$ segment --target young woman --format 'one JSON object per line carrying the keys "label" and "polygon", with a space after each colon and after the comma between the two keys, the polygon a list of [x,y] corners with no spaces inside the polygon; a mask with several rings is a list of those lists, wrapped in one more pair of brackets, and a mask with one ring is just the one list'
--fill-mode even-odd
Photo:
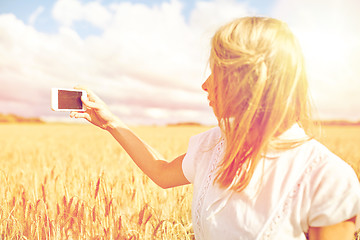
{"label": "young woman", "polygon": [[166,161],[111,113],[106,106],[94,93],[86,89],[90,100],[82,99],[88,110],[81,113],[72,112],[71,117],[84,118],[93,124],[109,131],[127,152],[134,161],[155,183],[164,188],[174,187],[190,183],[194,184],[193,203],[192,207],[193,225],[196,239],[294,239],[306,239],[305,232],[309,234],[309,239],[331,239],[352,240],[355,232],[355,217],[360,211],[360,186],[356,175],[351,167],[332,153],[312,137],[310,129],[311,123],[307,80],[303,57],[299,44],[285,23],[275,19],[256,17],[247,17],[235,20],[220,28],[213,37],[210,58],[211,74],[202,87],[208,94],[209,103],[217,117],[219,126],[191,138],[187,152],[172,161]]}

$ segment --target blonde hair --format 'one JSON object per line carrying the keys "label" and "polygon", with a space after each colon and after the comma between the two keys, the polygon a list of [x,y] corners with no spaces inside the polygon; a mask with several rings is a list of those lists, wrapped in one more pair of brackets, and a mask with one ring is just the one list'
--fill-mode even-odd
{"label": "blonde hair", "polygon": [[225,134],[227,145],[223,158],[215,179],[222,187],[229,187],[237,191],[242,191],[249,183],[259,161],[269,149],[287,149],[302,143],[305,139],[300,139],[293,141],[280,141],[277,137],[286,130],[296,123],[306,129],[310,127],[311,119],[310,103],[308,91],[308,86],[303,55],[298,41],[284,22],[272,18],[256,17],[245,17],[233,21],[222,27],[217,31],[212,39],[212,48],[210,58],[213,77],[210,83],[216,97],[214,111],[222,130]]}

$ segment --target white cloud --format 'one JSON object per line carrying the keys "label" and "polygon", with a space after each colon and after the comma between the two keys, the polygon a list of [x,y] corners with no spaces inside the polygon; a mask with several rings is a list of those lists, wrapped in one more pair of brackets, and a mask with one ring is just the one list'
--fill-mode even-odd
{"label": "white cloud", "polygon": [[80,2],[76,0],[58,0],[54,6],[53,10],[52,11],[53,17],[63,25],[67,26],[71,26],[73,22],[81,19],[82,17],[82,6]]}
{"label": "white cloud", "polygon": [[54,6],[52,13],[54,18],[62,25],[68,27],[72,26],[74,22],[79,21],[86,21],[92,24],[97,27],[101,28],[105,28],[111,19],[111,13],[107,8],[103,6],[98,2],[92,1],[94,2],[83,3],[78,0],[58,0]]}
{"label": "white cloud", "polygon": [[196,3],[196,8],[192,12],[190,18],[190,23],[197,31],[204,32],[204,29],[209,35],[210,38],[215,30],[223,24],[232,20],[239,17],[256,14],[255,8],[253,9],[245,2],[241,2],[234,0],[216,0],[214,1],[200,1]]}
{"label": "white cloud", "polygon": [[274,10],[273,15],[287,22],[294,31],[301,42],[306,59],[311,90],[321,118],[345,118],[353,120],[360,120],[360,102],[356,100],[360,94],[360,68],[357,66],[360,61],[360,31],[357,25],[360,21],[360,15],[357,13],[360,8],[360,2],[357,0],[337,0],[331,1],[319,0],[315,1],[307,0],[302,1],[290,0],[278,0]]}
{"label": "white cloud", "polygon": [[109,10],[104,7],[98,2],[91,2],[84,4],[83,8],[83,12],[82,12],[84,20],[88,21],[96,27],[105,28],[110,21],[112,16],[112,15],[109,11]]}

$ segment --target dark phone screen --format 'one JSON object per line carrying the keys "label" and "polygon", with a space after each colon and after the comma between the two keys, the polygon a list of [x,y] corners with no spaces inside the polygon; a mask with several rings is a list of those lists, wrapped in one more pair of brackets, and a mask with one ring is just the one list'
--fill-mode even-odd
{"label": "dark phone screen", "polygon": [[82,109],[82,102],[81,100],[82,92],[75,91],[59,90],[58,91],[58,108],[61,109]]}

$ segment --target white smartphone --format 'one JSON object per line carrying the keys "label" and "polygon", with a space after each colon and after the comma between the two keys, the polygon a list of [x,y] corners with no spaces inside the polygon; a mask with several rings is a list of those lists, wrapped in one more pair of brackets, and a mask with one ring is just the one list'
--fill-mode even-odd
{"label": "white smartphone", "polygon": [[85,107],[81,101],[81,97],[83,96],[87,97],[87,95],[86,91],[82,90],[71,89],[61,88],[52,88],[51,91],[51,106],[52,110],[57,111],[85,111]]}

